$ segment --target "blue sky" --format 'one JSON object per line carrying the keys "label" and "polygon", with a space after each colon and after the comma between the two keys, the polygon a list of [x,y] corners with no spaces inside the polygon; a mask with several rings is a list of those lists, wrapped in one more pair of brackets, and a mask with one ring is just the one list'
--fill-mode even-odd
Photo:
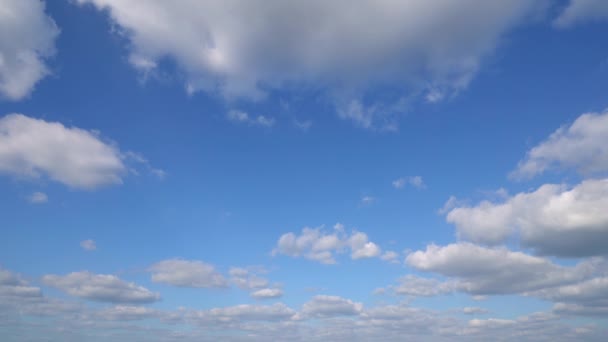
{"label": "blue sky", "polygon": [[600,341],[608,332],[608,100],[607,2],[601,0],[433,1],[309,1],[182,1],[74,0],[70,1],[0,0],[0,337],[6,341],[184,341],[349,340],[372,341],[569,340]]}

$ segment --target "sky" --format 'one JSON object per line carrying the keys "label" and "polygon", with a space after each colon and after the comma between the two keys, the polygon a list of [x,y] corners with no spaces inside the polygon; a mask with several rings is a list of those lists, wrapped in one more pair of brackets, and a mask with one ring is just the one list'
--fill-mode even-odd
{"label": "sky", "polygon": [[195,0],[0,0],[0,340],[8,341],[603,341],[608,332],[608,1],[601,0],[363,0],[359,1]]}

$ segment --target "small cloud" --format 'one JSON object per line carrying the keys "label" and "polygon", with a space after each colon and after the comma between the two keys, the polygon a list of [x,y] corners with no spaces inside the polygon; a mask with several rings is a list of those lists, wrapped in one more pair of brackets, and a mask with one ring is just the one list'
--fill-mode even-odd
{"label": "small cloud", "polygon": [[246,112],[238,110],[231,110],[226,113],[227,120],[237,123],[241,123],[250,125],[255,126],[267,127],[271,127],[275,125],[276,121],[275,119],[262,115],[258,115],[256,118],[252,117]]}
{"label": "small cloud", "polygon": [[361,204],[364,205],[370,205],[376,201],[376,198],[375,198],[371,196],[365,196],[361,198]]}
{"label": "small cloud", "polygon": [[396,189],[402,189],[408,184],[418,189],[422,189],[426,188],[426,184],[424,182],[422,177],[420,176],[412,176],[410,177],[404,178],[404,177],[397,179],[392,182],[393,187]]}
{"label": "small cloud", "polygon": [[40,204],[47,203],[48,201],[48,197],[45,193],[41,192],[35,192],[28,197],[28,201],[33,204]]}
{"label": "small cloud", "polygon": [[453,195],[449,197],[449,198],[445,203],[442,208],[439,209],[438,212],[439,215],[444,215],[461,204],[463,203]]}
{"label": "small cloud", "polygon": [[80,242],[80,245],[84,250],[89,251],[93,251],[97,249],[95,240],[90,239],[85,240]]}
{"label": "small cloud", "polygon": [[393,263],[399,263],[398,259],[399,255],[397,252],[391,251],[386,251],[386,252],[382,254],[381,259],[388,262]]}
{"label": "small cloud", "polygon": [[303,131],[308,131],[312,125],[312,121],[309,120],[301,121],[294,119],[294,125],[299,129]]}
{"label": "small cloud", "polygon": [[468,315],[483,314],[489,313],[489,310],[483,308],[477,307],[464,307],[462,310],[463,313]]}
{"label": "small cloud", "polygon": [[441,91],[437,89],[432,89],[426,94],[425,98],[428,103],[436,103],[442,101],[444,97],[444,93]]}

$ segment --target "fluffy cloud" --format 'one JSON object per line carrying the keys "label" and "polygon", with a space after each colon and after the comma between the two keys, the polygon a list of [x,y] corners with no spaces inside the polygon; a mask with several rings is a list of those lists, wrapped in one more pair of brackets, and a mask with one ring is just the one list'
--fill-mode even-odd
{"label": "fluffy cloud", "polygon": [[534,248],[538,253],[565,257],[601,255],[608,253],[608,195],[608,179],[589,179],[572,188],[561,185],[550,184],[544,185],[532,192],[518,194],[500,203],[483,202],[473,207],[460,207],[452,209],[447,215],[447,221],[456,225],[459,237],[488,244],[498,244],[516,231],[523,245]]}
{"label": "fluffy cloud", "polygon": [[569,27],[583,21],[600,20],[604,20],[608,19],[608,3],[603,0],[570,0],[569,4],[559,17],[554,22],[557,27]]}
{"label": "fluffy cloud", "polygon": [[515,179],[530,178],[540,174],[551,168],[573,168],[584,174],[603,173],[608,171],[608,132],[608,111],[601,113],[589,113],[581,115],[571,125],[562,127],[557,130],[546,140],[531,149],[510,176]]}
{"label": "fluffy cloud", "polygon": [[252,292],[251,295],[253,298],[260,299],[267,299],[278,298],[282,296],[283,296],[283,292],[281,289],[275,288],[264,288]]}
{"label": "fluffy cloud", "polygon": [[284,234],[280,237],[277,243],[277,247],[272,251],[273,255],[281,254],[293,257],[301,257],[327,264],[336,264],[335,253],[341,253],[348,249],[351,251],[351,259],[371,258],[380,256],[382,250],[376,244],[370,241],[365,233],[354,231],[349,235],[345,231],[343,225],[337,223],[332,232],[327,232],[320,227],[316,228],[305,227],[299,236],[292,232]]}
{"label": "fluffy cloud", "polygon": [[59,289],[73,296],[96,301],[116,303],[148,303],[156,301],[160,299],[160,295],[134,283],[130,283],[120,279],[113,275],[94,274],[86,271],[74,272],[64,276],[56,275],[45,275],[42,279],[45,284]]}
{"label": "fluffy cloud", "polygon": [[463,313],[468,315],[485,314],[490,312],[486,309],[478,307],[464,307],[462,310]]}
{"label": "fluffy cloud", "polygon": [[[117,0],[77,0],[81,4],[91,4],[99,10],[107,10],[110,18],[130,42],[130,60],[134,67],[146,72],[152,71],[166,58],[175,61],[185,76],[186,88],[189,92],[200,90],[220,93],[226,97],[241,96],[259,99],[269,90],[287,87],[299,89],[303,86],[327,87],[335,94],[359,92],[377,84],[414,89],[429,88],[429,99],[436,99],[465,87],[478,69],[482,59],[493,51],[502,35],[541,8],[545,1],[511,0],[486,1],[478,0],[448,1],[363,1],[354,7],[347,0],[329,1],[318,0],[286,3],[280,0],[262,1],[184,1],[177,4],[161,0],[147,1],[143,4]],[[367,127],[373,126],[376,119],[383,120],[384,111],[377,109],[380,105],[372,105],[357,111],[345,110],[346,116]],[[349,108],[349,101],[341,108]]]}
{"label": "fluffy cloud", "polygon": [[230,269],[229,273],[231,277],[231,282],[241,289],[250,290],[262,288],[268,286],[268,280],[264,278],[258,276],[249,270],[242,268],[236,268],[234,267]]}
{"label": "fluffy cloud", "polygon": [[0,172],[20,177],[38,178],[42,175],[46,175],[51,179],[75,188],[82,188],[89,189],[104,185],[122,183],[121,175],[126,172],[126,168],[122,160],[121,153],[116,147],[101,140],[97,133],[73,127],[65,127],[60,123],[52,122],[31,118],[21,114],[10,114],[0,119]]}
{"label": "fluffy cloud", "polygon": [[323,317],[346,316],[357,315],[361,313],[363,309],[363,304],[355,302],[351,300],[343,298],[337,296],[317,295],[308,302],[303,305],[301,313],[308,317]]}
{"label": "fluffy cloud", "polygon": [[194,261],[178,259],[167,259],[150,266],[149,270],[152,274],[152,281],[180,287],[207,288],[211,288],[226,287],[228,284],[224,276],[217,272],[214,266],[200,261]]}
{"label": "fluffy cloud", "polygon": [[406,257],[407,264],[421,271],[433,272],[455,279],[454,288],[475,295],[508,294],[521,293],[569,284],[583,279],[593,272],[593,268],[587,263],[581,263],[575,267],[566,267],[555,264],[546,259],[508,250],[504,248],[487,248],[467,243],[457,243],[442,247],[434,245],[427,246],[426,250],[413,252]]}
{"label": "fluffy cloud", "polygon": [[45,14],[44,2],[37,0],[4,0],[0,12],[0,96],[10,100],[18,100],[28,95],[37,83],[50,72],[44,61],[54,54],[54,44],[59,31],[53,20]]}

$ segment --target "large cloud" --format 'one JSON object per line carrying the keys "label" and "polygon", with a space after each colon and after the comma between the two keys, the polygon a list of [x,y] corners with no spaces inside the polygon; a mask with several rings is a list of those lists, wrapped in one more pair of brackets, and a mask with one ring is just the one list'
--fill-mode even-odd
{"label": "large cloud", "polygon": [[571,125],[562,127],[551,134],[549,138],[531,149],[510,176],[516,179],[529,178],[541,174],[551,168],[573,168],[584,174],[608,173],[608,110],[601,113],[586,113],[577,118]]}
{"label": "large cloud", "polygon": [[10,100],[18,100],[28,95],[39,81],[49,73],[48,68],[45,63],[45,59],[54,54],[54,43],[59,31],[53,20],[45,14],[43,1],[37,0],[4,0],[0,9],[0,98],[4,97]]}
{"label": "large cloud", "polygon": [[580,22],[587,21],[605,20],[608,19],[608,2],[604,0],[571,0],[567,7],[555,21],[555,25],[559,27],[569,27]]}
{"label": "large cloud", "polygon": [[333,231],[329,232],[320,227],[316,228],[311,228],[307,227],[303,228],[300,235],[291,232],[282,235],[279,239],[276,247],[272,252],[273,255],[281,254],[293,257],[301,257],[327,264],[336,264],[335,253],[341,253],[348,248],[351,252],[351,259],[357,259],[379,257],[381,253],[380,247],[376,244],[370,241],[365,233],[354,231],[350,234],[346,233],[343,225],[338,223],[334,227]]}
{"label": "large cloud", "polygon": [[182,287],[204,288],[223,287],[227,287],[227,282],[223,275],[216,271],[214,266],[200,261],[176,259],[167,259],[159,262],[151,266],[149,270],[152,274],[152,281]]}
{"label": "large cloud", "polygon": [[[185,73],[187,91],[217,91],[226,96],[262,97],[267,90],[287,86],[329,87],[337,94],[376,84],[393,85],[400,89],[409,86],[430,88],[430,101],[441,98],[443,90],[452,91],[465,87],[477,70],[483,57],[492,52],[501,36],[547,2],[543,0],[462,0],[408,1],[374,0],[359,1],[355,7],[347,0],[327,1],[319,0],[292,2],[277,0],[259,0],[249,1],[229,0],[169,2],[162,0],[140,2],[120,0],[77,0],[81,4],[91,4],[98,9],[105,10],[130,42],[130,60],[133,66],[146,72],[158,67],[160,61],[168,57]],[[376,106],[364,108],[355,113],[349,108],[359,103],[346,101],[342,115],[367,126],[385,110]]]}
{"label": "large cloud", "polygon": [[11,114],[0,118],[0,172],[6,173],[19,177],[39,177],[43,175],[74,188],[83,188],[88,189],[109,184],[122,183],[121,175],[128,170],[123,162],[123,156],[116,146],[102,141],[97,133],[73,127],[66,127],[60,123],[52,122],[31,118],[21,114]]}
{"label": "large cloud", "polygon": [[45,275],[42,279],[45,284],[59,289],[73,296],[96,301],[116,303],[148,303],[156,301],[160,299],[160,295],[134,283],[124,281],[113,275],[95,274],[85,271],[80,272],[74,272],[63,276],[59,275]]}
{"label": "large cloud", "polygon": [[501,203],[482,202],[475,207],[460,207],[452,209],[447,215],[447,221],[456,225],[459,237],[488,244],[496,244],[502,242],[513,233],[517,233],[523,245],[536,249],[541,254],[571,257],[602,255],[608,254],[608,191],[608,179],[589,179],[572,188],[563,185],[547,184],[532,192],[518,194],[507,199]]}
{"label": "large cloud", "polygon": [[574,267],[566,267],[555,264],[546,259],[525,254],[521,252],[514,252],[504,248],[487,248],[467,243],[458,243],[445,246],[428,245],[425,251],[417,251],[409,254],[406,259],[407,264],[421,271],[433,272],[456,279],[455,288],[465,292],[477,295],[504,294],[516,294],[570,284],[583,279],[593,272],[593,267],[586,263],[582,263]]}

